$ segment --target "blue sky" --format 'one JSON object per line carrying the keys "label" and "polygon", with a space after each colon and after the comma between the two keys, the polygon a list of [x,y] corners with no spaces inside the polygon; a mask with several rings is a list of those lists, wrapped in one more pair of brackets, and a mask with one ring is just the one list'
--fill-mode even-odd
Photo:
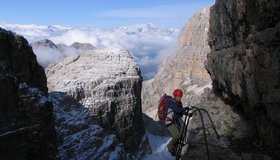
{"label": "blue sky", "polygon": [[213,5],[216,1],[212,0],[143,0],[139,1],[131,0],[49,0],[45,1],[35,0],[0,0],[0,23],[19,24],[28,24],[51,25],[65,25],[75,27],[99,27],[108,28],[134,24],[144,24],[151,23],[162,26],[180,28],[184,26],[188,18],[195,12],[203,8],[204,7]]}

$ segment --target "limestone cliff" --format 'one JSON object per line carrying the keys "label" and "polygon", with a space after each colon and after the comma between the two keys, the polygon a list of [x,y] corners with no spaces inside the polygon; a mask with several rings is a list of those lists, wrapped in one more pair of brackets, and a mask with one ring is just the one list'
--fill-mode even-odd
{"label": "limestone cliff", "polygon": [[36,57],[28,43],[24,38],[13,33],[0,28],[0,110],[0,159],[54,159],[57,151],[56,142],[56,136],[54,128],[54,121],[52,112],[53,106],[47,95],[47,86],[46,77],[43,69],[37,62]]}
{"label": "limestone cliff", "polygon": [[[142,80],[139,66],[134,61],[128,51],[121,49],[94,49],[86,52],[80,55],[67,57],[58,63],[46,69],[48,80],[48,86],[52,95],[58,102],[55,114],[59,133],[62,137],[68,139],[74,135],[81,134],[91,134],[91,125],[99,125],[105,130],[102,133],[103,137],[106,135],[105,131],[111,134],[115,134],[113,146],[110,153],[117,152],[119,156],[123,153],[117,150],[116,144],[122,143],[124,147],[118,146],[131,153],[138,151],[142,143],[146,143],[144,135],[144,129],[142,120],[141,97]],[[82,141],[87,141],[89,145],[84,146],[78,150],[74,149],[76,153],[81,155],[86,149],[91,151],[87,153],[96,154],[95,158],[102,158],[96,153],[100,150],[105,150],[98,143],[94,144],[96,140],[89,141],[87,138]],[[79,114],[75,115],[80,117],[81,123],[76,124],[75,120],[66,123],[62,120],[68,119],[67,114],[72,114],[76,113],[77,107],[74,106],[79,106]],[[60,151],[71,154],[75,144],[65,141],[59,145],[65,147]],[[59,100],[57,93],[64,97],[69,97],[71,98]],[[74,158],[75,154],[67,158]],[[72,132],[70,128],[75,128]],[[62,110],[65,114],[61,114]],[[64,131],[69,130],[69,132]]]}
{"label": "limestone cliff", "polygon": [[272,0],[273,1],[253,0],[242,1],[238,0],[229,1],[225,0],[217,0],[215,5],[211,8],[209,38],[209,42],[211,49],[206,66],[213,82],[213,86],[216,91],[222,94],[223,98],[227,100],[233,105],[244,111],[247,116],[252,121],[257,132],[262,141],[264,150],[268,152],[275,158],[280,156],[280,131],[280,107],[280,88],[279,90],[280,74],[279,70],[280,66],[279,56],[280,44],[280,1]]}
{"label": "limestone cliff", "polygon": [[[164,93],[171,94],[175,88],[179,88],[183,89],[185,94],[191,90],[190,86],[193,86],[195,88],[203,86],[210,82],[210,78],[204,66],[204,61],[206,60],[206,56],[210,50],[207,42],[207,38],[209,23],[209,8],[206,8],[201,11],[193,15],[188,21],[186,25],[182,30],[179,37],[178,41],[180,48],[170,57],[168,57],[162,61],[159,67],[158,72],[154,78],[143,83],[142,97],[143,101],[143,111],[149,115],[153,118],[155,118],[159,97],[163,95]],[[190,102],[187,100],[187,96],[184,96],[183,102]]]}

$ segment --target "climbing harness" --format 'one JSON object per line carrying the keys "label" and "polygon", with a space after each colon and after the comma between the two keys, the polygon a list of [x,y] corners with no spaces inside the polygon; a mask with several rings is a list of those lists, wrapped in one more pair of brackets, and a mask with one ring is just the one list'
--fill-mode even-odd
{"label": "climbing harness", "polygon": [[[218,141],[220,138],[215,127],[211,118],[207,110],[200,108],[192,106],[190,111],[189,109],[185,114],[184,122],[183,127],[181,132],[181,136],[179,141],[178,142],[176,152],[176,160],[179,160],[181,156],[181,152],[183,147],[184,146],[188,144],[188,141],[186,136],[188,128],[189,122],[190,119],[195,112],[198,112],[200,116],[203,130],[205,143],[208,160],[210,160],[210,156],[209,151],[207,137],[204,122],[202,114],[202,112],[205,112],[207,115],[212,125],[211,125],[214,131],[217,136]],[[188,148],[189,150],[189,147]]]}

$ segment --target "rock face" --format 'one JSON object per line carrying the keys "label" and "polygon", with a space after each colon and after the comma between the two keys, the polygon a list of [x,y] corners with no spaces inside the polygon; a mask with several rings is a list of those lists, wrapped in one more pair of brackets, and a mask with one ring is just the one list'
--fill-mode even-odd
{"label": "rock face", "polygon": [[1,89],[0,98],[0,159],[54,159],[57,151],[56,142],[56,136],[54,126],[54,121],[52,111],[53,107],[47,96],[47,83],[45,74],[43,68],[36,62],[36,57],[28,43],[24,38],[13,33],[0,28],[0,91]]}
{"label": "rock face", "polygon": [[[254,132],[252,131],[252,127],[246,118],[245,118],[229,105],[226,105],[220,97],[215,96],[214,92],[210,88],[205,88],[203,94],[197,98],[197,102],[194,106],[199,108],[204,109],[208,112],[217,132],[219,136],[219,140],[207,115],[203,110],[201,114],[203,119],[206,135],[206,139],[208,144],[209,154],[209,159],[223,159],[231,160],[248,159],[257,160],[270,159],[270,157],[261,151],[259,147],[260,143],[258,138],[254,137]],[[199,112],[195,109],[193,109],[193,114],[188,125],[188,132],[187,134],[188,150],[185,145],[182,151],[182,159],[188,159],[192,160],[201,159],[208,159],[206,148],[202,122]]]}
{"label": "rock face", "polygon": [[[95,117],[91,111],[76,100],[70,96],[63,92],[51,92],[50,97],[54,104],[54,112],[55,118],[59,152],[57,158],[58,159],[127,159],[136,159],[137,156],[141,157],[145,152],[141,153],[132,154],[127,151],[124,146],[120,141],[116,134],[112,133],[111,135],[104,127],[102,127],[96,122]],[[148,141],[143,136],[143,141],[139,146],[139,150],[145,151],[148,144],[144,144]]]}
{"label": "rock face", "polygon": [[[171,70],[174,74],[174,77],[181,79],[183,82],[186,78],[195,81],[198,85],[199,83],[208,82],[210,78],[204,66],[204,61],[206,60],[206,56],[210,51],[210,49],[207,41],[209,26],[209,14],[210,8],[205,8],[199,12],[195,13],[188,21],[186,25],[182,30],[179,37],[178,42],[181,47],[182,51],[177,54],[175,58],[173,63],[178,66]],[[182,71],[182,73],[176,73],[176,71]]]}
{"label": "rock face", "polygon": [[[95,50],[92,50],[78,56],[67,57],[55,65],[51,66],[46,70],[48,79],[48,87],[53,93],[58,92],[69,95],[73,100],[77,102],[90,113],[86,117],[85,119],[93,119],[88,122],[89,123],[101,125],[106,131],[117,135],[117,141],[124,144],[125,151],[136,152],[143,141],[144,129],[142,120],[141,97],[142,80],[139,67],[127,51],[120,49],[105,49],[99,50]],[[71,110],[72,101],[64,101],[69,104],[66,110]],[[95,141],[90,142],[95,144]]]}
{"label": "rock face", "polygon": [[[210,78],[204,66],[204,61],[206,60],[206,56],[210,51],[207,40],[208,29],[209,25],[209,8],[206,8],[201,11],[195,14],[191,17],[186,26],[181,32],[179,39],[178,39],[180,48],[174,54],[175,56],[166,58],[160,65],[158,72],[154,78],[143,83],[142,97],[143,101],[143,112],[147,113],[150,117],[155,118],[159,97],[166,93],[171,94],[175,88],[179,88],[183,89],[185,94],[189,89],[189,86],[199,87],[205,85],[210,82]],[[190,102],[186,98],[188,96],[184,96],[183,102]]]}
{"label": "rock face", "polygon": [[[271,156],[265,152],[259,137],[255,133],[252,124],[244,114],[237,109],[239,105],[231,106],[224,103],[221,98],[215,95],[216,91],[211,91],[211,80],[208,76],[204,76],[205,71],[204,69],[203,62],[206,58],[207,53],[211,51],[207,43],[207,27],[209,16],[209,10],[206,9],[201,12],[194,15],[188,23],[189,29],[185,28],[181,33],[179,40],[181,48],[180,54],[176,54],[175,57],[165,60],[154,80],[144,82],[142,94],[144,103],[144,107],[143,111],[152,118],[155,118],[159,97],[165,92],[172,94],[173,88],[184,88],[184,95],[182,101],[185,106],[190,104],[193,106],[205,109],[209,114],[219,135],[220,139],[218,139],[214,131],[210,120],[205,112],[202,112],[203,120],[206,133],[210,159],[227,159],[231,160],[244,159],[254,159],[258,160],[271,159]],[[193,115],[188,126],[187,139],[188,145],[185,145],[182,150],[182,159],[208,159],[205,144],[205,140],[201,118],[199,112],[193,109]],[[150,125],[145,129],[150,133],[158,135],[167,135],[164,130],[164,125],[159,127],[158,123],[154,124],[144,115],[144,122]],[[192,70],[192,64],[198,64],[198,59],[200,59],[200,65],[195,65]],[[195,55],[200,58],[186,58]],[[185,54],[195,52],[199,55],[194,54],[188,55]],[[195,72],[198,70],[204,70],[203,72]],[[186,67],[178,67],[181,65]],[[206,24],[204,25],[197,25],[199,24]]]}
{"label": "rock face", "polygon": [[35,87],[36,87],[45,92],[47,92],[47,83],[46,76],[45,76],[43,68],[37,63],[35,54],[33,53],[32,49],[28,44],[28,43],[24,38],[20,36],[16,36],[11,32],[6,31],[2,29],[0,29],[1,33],[1,68],[1,73],[14,73],[18,80],[19,80]]}
{"label": "rock face", "polygon": [[217,0],[215,5],[211,8],[210,23],[209,42],[211,49],[206,66],[210,74],[213,81],[213,85],[214,89],[222,94],[224,98],[233,104],[239,105],[240,109],[244,110],[246,114],[251,119],[258,134],[263,141],[263,148],[277,159],[280,155],[280,132],[279,134],[280,126],[280,91],[279,86],[280,78],[280,74],[279,70],[280,66],[279,44],[280,40],[280,1],[265,1],[261,0],[235,1]]}

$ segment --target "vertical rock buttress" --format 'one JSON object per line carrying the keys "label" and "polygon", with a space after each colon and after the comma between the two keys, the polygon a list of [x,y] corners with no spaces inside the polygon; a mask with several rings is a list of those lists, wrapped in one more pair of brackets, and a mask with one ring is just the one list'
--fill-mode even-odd
{"label": "vertical rock buttress", "polygon": [[28,43],[24,38],[13,33],[0,28],[0,110],[0,159],[54,159],[57,153],[56,140],[56,136],[54,126],[54,122],[52,110],[53,108],[52,103],[48,100],[46,76],[45,75],[44,70],[37,62],[36,57]]}
{"label": "vertical rock buttress", "polygon": [[263,141],[265,148],[275,157],[280,156],[280,131],[280,100],[280,57],[279,53],[280,49],[280,2],[275,0],[270,1],[258,0],[249,0],[245,1],[239,0],[228,1],[224,0],[217,0],[215,4],[211,9],[210,16],[209,43],[211,50],[207,60],[206,67],[213,81],[213,88],[219,93],[221,93],[222,97],[233,105],[238,106],[251,119],[258,134]]}

